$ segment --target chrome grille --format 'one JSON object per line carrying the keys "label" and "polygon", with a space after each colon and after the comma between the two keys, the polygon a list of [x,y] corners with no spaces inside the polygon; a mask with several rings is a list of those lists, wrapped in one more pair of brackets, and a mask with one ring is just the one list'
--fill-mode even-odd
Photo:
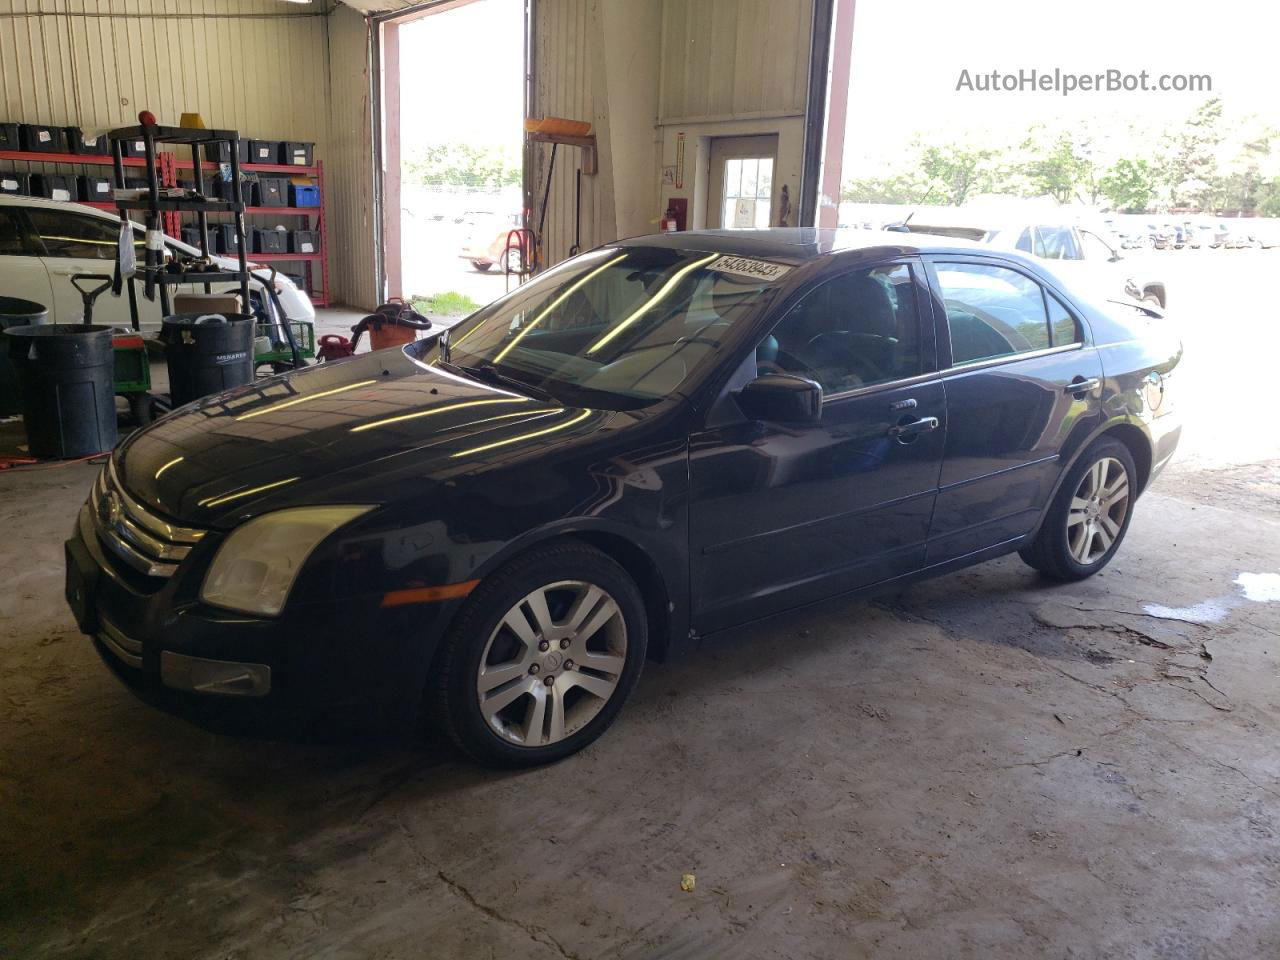
{"label": "chrome grille", "polygon": [[145,575],[164,578],[171,577],[191,549],[204,535],[204,530],[174,525],[158,516],[128,494],[119,482],[112,461],[93,484],[90,500],[95,526],[100,540],[118,558]]}

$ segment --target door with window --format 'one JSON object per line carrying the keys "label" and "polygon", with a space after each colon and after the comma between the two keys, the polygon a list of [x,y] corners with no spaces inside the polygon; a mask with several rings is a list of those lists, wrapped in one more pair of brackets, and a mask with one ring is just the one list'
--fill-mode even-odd
{"label": "door with window", "polygon": [[[50,309],[52,315],[52,294],[49,277],[29,235],[20,208],[0,205],[0,295],[18,298],[38,303]],[[0,339],[0,350],[8,346]]]}
{"label": "door with window", "polygon": [[707,227],[715,229],[762,229],[770,227],[773,207],[774,179],[778,139],[776,135],[717,138],[711,140],[708,200],[706,216]]}
{"label": "door with window", "polygon": [[691,437],[691,537],[695,628],[704,633],[909,572],[922,564],[929,521],[936,493],[946,427],[943,389],[937,374],[930,306],[919,263],[907,260],[851,271],[823,282],[787,311],[748,359],[742,382],[764,373],[790,374],[818,381],[825,393],[820,422],[812,424],[769,423],[732,417]]}
{"label": "door with window", "polygon": [[942,562],[1022,536],[1031,530],[1062,466],[1059,459],[1065,441],[1075,431],[1101,422],[1102,367],[1096,350],[1086,344],[1084,324],[1062,300],[1024,271],[989,260],[931,259],[930,270],[936,296],[945,306],[945,322],[940,323],[939,353],[947,399],[948,432],[936,509],[929,537],[928,562]]}
{"label": "door with window", "polygon": [[[83,299],[69,278],[77,274],[92,274],[110,277],[114,274],[120,222],[55,208],[27,207],[26,211],[52,284],[53,296],[52,312],[61,323],[79,323],[83,316]],[[131,320],[127,291],[116,297],[108,289],[95,299],[93,320],[96,324],[129,327]],[[154,325],[160,322],[160,302],[149,302],[139,294],[137,298],[141,321]]]}

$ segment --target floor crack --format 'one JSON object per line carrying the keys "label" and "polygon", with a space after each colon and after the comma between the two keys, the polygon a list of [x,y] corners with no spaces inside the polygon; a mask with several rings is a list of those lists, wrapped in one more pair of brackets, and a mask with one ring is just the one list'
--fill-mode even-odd
{"label": "floor crack", "polygon": [[478,900],[464,884],[450,876],[420,850],[411,831],[401,816],[397,814],[397,822],[413,855],[457,896],[484,916],[520,931],[536,942],[555,951],[566,960],[583,960],[579,955],[567,950],[556,938],[543,928],[505,915],[496,909]]}

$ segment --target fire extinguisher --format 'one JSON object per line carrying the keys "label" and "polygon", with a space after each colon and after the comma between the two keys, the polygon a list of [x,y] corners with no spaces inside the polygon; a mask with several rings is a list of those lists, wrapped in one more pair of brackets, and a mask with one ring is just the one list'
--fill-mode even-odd
{"label": "fire extinguisher", "polygon": [[677,214],[673,207],[669,205],[664,214],[662,220],[662,232],[677,232],[679,228]]}

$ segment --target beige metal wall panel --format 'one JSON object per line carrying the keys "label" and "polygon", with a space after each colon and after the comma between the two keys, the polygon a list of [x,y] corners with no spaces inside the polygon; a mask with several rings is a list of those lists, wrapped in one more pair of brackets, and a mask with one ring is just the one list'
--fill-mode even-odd
{"label": "beige metal wall panel", "polygon": [[808,57],[812,16],[811,0],[663,0],[661,87],[659,105],[661,123],[804,114],[806,100]]}
{"label": "beige metal wall panel", "polygon": [[[538,0],[534,37],[536,46],[535,111],[539,116],[556,116],[590,121],[601,149],[597,175],[582,177],[580,249],[585,250],[615,237],[611,166],[608,162],[608,133],[603,48],[598,0]],[[581,161],[579,149],[560,145],[557,152],[542,236],[543,267],[565,260],[575,239],[575,173]],[[529,222],[536,229],[540,220],[552,147],[545,144],[533,145],[534,205]]]}
{"label": "beige metal wall panel", "polygon": [[338,6],[329,17],[329,41],[331,134],[326,176],[330,279],[340,302],[371,310],[381,299],[376,279],[375,252],[377,245],[371,127],[369,22],[361,15],[346,6]]}

